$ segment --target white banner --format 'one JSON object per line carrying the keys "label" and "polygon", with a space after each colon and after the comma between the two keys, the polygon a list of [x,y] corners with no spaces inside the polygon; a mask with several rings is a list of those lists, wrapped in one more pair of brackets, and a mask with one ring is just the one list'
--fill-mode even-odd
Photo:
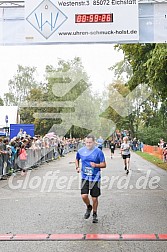
{"label": "white banner", "polygon": [[156,4],[154,7],[155,18],[154,25],[154,41],[157,41],[158,43],[162,43],[162,41],[163,41],[167,42],[167,4],[165,9],[164,6],[165,5],[160,4]]}
{"label": "white banner", "polygon": [[41,1],[37,0],[29,1],[31,0],[25,0],[25,18],[26,22],[25,37],[26,43],[75,43],[110,42],[139,41],[139,25],[138,4],[137,0],[89,0],[80,1],[72,0],[74,1],[57,0],[59,1],[51,0],[45,0]]}

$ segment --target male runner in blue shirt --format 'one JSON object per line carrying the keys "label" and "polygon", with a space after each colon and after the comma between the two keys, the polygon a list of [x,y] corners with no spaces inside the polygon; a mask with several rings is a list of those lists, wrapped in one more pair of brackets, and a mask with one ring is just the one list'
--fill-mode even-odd
{"label": "male runner in blue shirt", "polygon": [[[85,142],[85,146],[78,150],[75,163],[76,165],[76,169],[78,173],[80,172],[79,161],[80,160],[82,161],[81,174],[82,181],[81,182],[81,192],[82,198],[87,207],[86,213],[85,214],[83,218],[88,219],[93,208],[93,223],[97,223],[98,221],[97,217],[98,197],[101,195],[100,188],[101,173],[100,170],[101,168],[105,168],[106,166],[105,158],[103,153],[99,148],[95,147],[95,140],[94,136],[90,135],[89,134],[86,138]],[[90,189],[90,194],[92,198],[93,206],[90,203],[89,196],[88,198],[89,191]]]}

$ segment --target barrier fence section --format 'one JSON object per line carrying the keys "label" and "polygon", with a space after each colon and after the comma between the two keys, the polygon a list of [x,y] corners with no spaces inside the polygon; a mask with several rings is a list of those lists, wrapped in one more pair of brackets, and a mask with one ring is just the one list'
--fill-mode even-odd
{"label": "barrier fence section", "polygon": [[30,148],[26,150],[26,155],[25,153],[26,158],[22,159],[22,156],[18,154],[18,152],[15,153],[15,155],[12,155],[10,151],[4,151],[0,152],[0,178],[4,176],[10,175],[15,172],[28,169],[32,169],[39,166],[45,162],[49,162],[67,154],[70,152],[79,150],[78,149],[78,145],[76,145],[66,144],[63,148],[56,146],[52,146],[36,148]]}
{"label": "barrier fence section", "polygon": [[[60,156],[59,155],[57,148],[53,147],[47,147],[49,148],[33,149],[28,149],[27,152],[27,159],[25,164],[25,168],[27,169],[29,168],[33,168],[38,166],[42,164],[43,163],[51,161],[56,159]],[[18,164],[19,162],[19,156],[18,158]],[[22,167],[18,166],[21,168],[24,168]]]}
{"label": "barrier fence section", "polygon": [[18,155],[17,152],[14,156],[9,153],[8,151],[4,151],[4,152],[0,154],[0,176],[3,176],[10,175],[13,173],[23,169],[31,169],[36,167],[42,164],[43,163],[51,161],[56,159],[60,156],[59,155],[57,148],[53,147],[49,147],[47,148],[31,149],[31,148],[26,150],[26,158],[21,158],[21,155]]}
{"label": "barrier fence section", "polygon": [[163,153],[163,149],[157,146],[144,145],[144,150],[143,148],[144,152],[145,152],[157,157],[163,160],[163,155],[164,157]]}

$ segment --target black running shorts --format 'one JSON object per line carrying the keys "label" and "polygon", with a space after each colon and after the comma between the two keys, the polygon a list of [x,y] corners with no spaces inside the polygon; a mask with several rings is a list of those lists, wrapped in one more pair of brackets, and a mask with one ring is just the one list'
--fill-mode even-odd
{"label": "black running shorts", "polygon": [[82,179],[81,184],[81,194],[89,194],[89,190],[90,191],[90,195],[93,197],[97,197],[101,195],[100,186],[100,181],[90,181]]}
{"label": "black running shorts", "polygon": [[130,154],[126,155],[122,155],[123,159],[130,158]]}

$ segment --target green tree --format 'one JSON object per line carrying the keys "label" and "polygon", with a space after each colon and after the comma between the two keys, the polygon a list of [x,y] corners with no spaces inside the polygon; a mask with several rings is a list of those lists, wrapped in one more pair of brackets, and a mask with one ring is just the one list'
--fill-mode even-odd
{"label": "green tree", "polygon": [[[99,115],[100,102],[97,96],[93,95],[90,88],[91,86],[89,79],[85,71],[80,58],[77,57],[70,61],[59,60],[57,69],[50,66],[46,66],[46,74],[48,83],[46,96],[46,100],[51,101],[70,101],[75,103],[75,117],[73,117],[73,113],[70,113],[70,118],[68,119],[73,121],[73,125],[72,127],[67,134],[67,136],[78,136],[82,137],[88,133],[88,130],[84,127],[90,125],[90,130],[94,126],[98,125]],[[58,97],[55,90],[57,90],[57,84],[61,88],[59,83],[64,83],[68,88],[68,83],[74,80],[78,80],[74,87],[63,95]],[[59,108],[59,112],[69,112],[64,108]],[[57,112],[54,107],[50,112]],[[57,77],[59,73],[62,73],[61,77]],[[78,127],[78,121],[81,126],[83,127]],[[68,76],[65,74],[68,73]],[[64,77],[63,75],[64,72]]]}
{"label": "green tree", "polygon": [[162,129],[166,130],[164,129],[166,129],[167,121],[167,100],[166,100],[162,102],[158,111],[158,125],[162,127]]}
{"label": "green tree", "polygon": [[118,50],[123,50],[124,54],[125,61],[127,61],[130,65],[132,69],[133,73],[128,82],[128,84],[131,90],[141,83],[143,84],[147,84],[160,96],[162,100],[166,99],[167,95],[166,82],[167,84],[167,44],[126,44],[122,45],[117,45]]}
{"label": "green tree", "polygon": [[136,112],[131,114],[128,119],[132,118],[134,131],[136,137],[140,132],[144,132],[143,136],[145,140],[151,142],[146,135],[148,131],[145,129],[149,127],[149,132],[153,132],[157,129],[157,131],[161,132],[156,138],[155,143],[164,130],[167,120],[166,121],[167,109],[167,91],[166,87],[167,79],[167,44],[125,44],[123,45],[118,45],[115,47],[119,50],[123,50],[124,54],[124,61],[119,62],[110,68],[115,73],[115,77],[118,79],[126,77],[125,85],[132,91],[136,86],[146,84],[150,87],[150,95],[148,99],[138,107],[136,103]]}
{"label": "green tree", "polygon": [[[103,112],[101,116],[110,119],[116,124],[116,128],[120,130],[125,129],[130,130],[133,137],[135,133],[135,123],[137,119],[135,104],[134,106],[134,111],[133,113],[129,113],[129,115],[125,117],[122,117],[110,106]],[[106,91],[105,97],[108,97],[107,101],[108,100],[110,104],[110,102],[113,98],[113,90],[115,90],[119,93],[124,97],[125,97],[129,94],[130,90],[129,89],[121,79],[116,79],[118,80],[114,80],[113,83],[109,84],[108,87],[108,91]],[[114,100],[117,105],[119,104],[119,98],[115,97]],[[120,109],[122,105],[123,107],[124,105],[125,104],[120,104]]]}
{"label": "green tree", "polygon": [[154,50],[152,50],[151,55],[151,57],[147,60],[146,65],[148,78],[149,82],[148,82],[151,87],[156,91],[158,95],[160,95],[163,101],[166,100],[167,94],[167,87],[166,89],[167,81],[167,44],[156,44]]}
{"label": "green tree", "polygon": [[32,124],[31,123],[35,125],[35,129],[36,133],[43,134],[45,133],[45,127],[43,121],[39,119],[36,119],[34,115],[36,112],[37,114],[39,110],[41,113],[41,109],[37,107],[37,108],[32,105],[35,101],[38,104],[43,101],[43,97],[44,93],[43,88],[39,88],[41,87],[30,90],[29,95],[26,97],[27,107],[21,107],[20,109],[20,113],[21,123],[30,124]]}
{"label": "green tree", "polygon": [[[53,129],[52,125],[60,124],[62,120],[53,118],[55,114],[64,113],[69,113],[69,120],[72,121],[73,125],[66,135],[74,137],[83,137],[90,132],[85,127],[88,122],[85,120],[89,120],[89,125],[91,126],[94,125],[96,126],[99,119],[99,111],[101,100],[97,96],[92,94],[90,87],[89,79],[84,69],[80,58],[75,58],[70,61],[59,60],[57,67],[51,66],[46,66],[46,70],[45,74],[46,78],[46,84],[30,91],[26,99],[28,103],[27,108],[22,108],[21,113],[21,118],[24,123],[30,122],[35,124],[36,133],[44,135],[48,132]],[[75,102],[75,110],[73,108],[55,107],[51,105],[55,102],[64,102],[66,101]],[[75,86],[68,90],[68,86],[69,82],[74,80],[78,80]],[[33,102],[37,102],[38,107],[32,107]],[[39,106],[41,102],[46,102],[46,106]],[[83,127],[78,127],[78,121],[81,126]],[[63,95],[59,95],[61,90]],[[74,110],[75,112],[75,117],[73,117]],[[34,118],[34,114],[36,114],[36,118]],[[63,84],[63,90],[61,89]]]}
{"label": "green tree", "polygon": [[36,81],[34,76],[36,72],[36,68],[34,67],[30,67],[18,65],[18,67],[16,75],[13,76],[13,79],[9,80],[8,84],[9,88],[9,92],[4,94],[4,101],[6,105],[18,105],[25,100],[29,93],[31,89],[35,88],[39,85],[38,84]]}
{"label": "green tree", "polygon": [[137,136],[137,138],[144,142],[146,144],[151,145],[155,145],[157,146],[161,138],[163,138],[165,141],[167,138],[167,131],[162,130],[162,128],[153,127],[149,127],[145,128],[147,127],[144,128],[139,130]]}
{"label": "green tree", "polygon": [[2,98],[0,96],[0,106],[4,106],[4,102]]}
{"label": "green tree", "polygon": [[114,71],[114,74],[116,78],[122,80],[122,82],[125,78],[128,79],[131,77],[133,72],[132,73],[132,68],[129,62],[127,62],[129,61],[125,59],[123,60],[119,62],[118,62],[109,68],[109,70]]}

